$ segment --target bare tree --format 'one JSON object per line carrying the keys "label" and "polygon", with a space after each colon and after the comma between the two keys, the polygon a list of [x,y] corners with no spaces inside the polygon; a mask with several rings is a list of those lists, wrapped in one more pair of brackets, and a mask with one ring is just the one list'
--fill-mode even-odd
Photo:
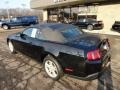
{"label": "bare tree", "polygon": [[[43,17],[42,12],[41,10],[25,9],[17,8],[15,9],[9,9],[9,12],[10,16],[14,17],[21,16],[38,16],[40,21],[41,19],[42,21],[42,15]],[[6,9],[0,9],[0,19],[4,17],[5,18],[7,18],[7,14]]]}

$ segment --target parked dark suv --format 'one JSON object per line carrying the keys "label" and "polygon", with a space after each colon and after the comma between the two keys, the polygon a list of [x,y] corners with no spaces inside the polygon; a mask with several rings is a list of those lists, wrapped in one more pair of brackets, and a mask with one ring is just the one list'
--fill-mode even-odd
{"label": "parked dark suv", "polygon": [[19,17],[13,18],[9,20],[4,21],[1,26],[3,29],[8,30],[6,29],[11,29],[11,27],[20,26],[28,26],[36,24],[38,24],[38,17],[36,16],[21,16]]}
{"label": "parked dark suv", "polygon": [[112,25],[112,29],[116,31],[120,32],[120,21],[114,21],[116,22]]}
{"label": "parked dark suv", "polygon": [[76,21],[69,23],[72,24],[73,24],[80,27],[80,28],[85,29],[91,30],[96,29],[103,29],[104,26],[102,21],[98,21],[95,19],[87,18],[83,18],[85,19],[80,19]]}

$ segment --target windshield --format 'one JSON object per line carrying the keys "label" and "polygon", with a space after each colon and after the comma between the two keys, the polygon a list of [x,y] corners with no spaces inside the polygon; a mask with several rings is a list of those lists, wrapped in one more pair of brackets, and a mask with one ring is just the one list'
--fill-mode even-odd
{"label": "windshield", "polygon": [[83,33],[83,31],[79,28],[74,26],[72,27],[68,27],[63,30],[61,30],[61,32],[64,37],[68,42],[71,41],[75,40],[80,38],[80,37]]}

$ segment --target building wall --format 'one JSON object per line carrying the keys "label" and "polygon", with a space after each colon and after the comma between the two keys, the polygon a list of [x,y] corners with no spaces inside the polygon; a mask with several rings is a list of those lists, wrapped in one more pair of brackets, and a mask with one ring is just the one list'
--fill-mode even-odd
{"label": "building wall", "polygon": [[64,6],[69,5],[74,5],[80,3],[78,4],[83,4],[87,3],[96,2],[107,1],[105,0],[31,0],[31,4],[30,2],[31,6],[31,8],[36,9],[40,9],[51,8]]}
{"label": "building wall", "polygon": [[105,5],[101,6],[98,7],[97,18],[99,20],[103,20],[104,24],[105,24],[104,28],[104,32],[110,31],[111,27],[115,21],[120,21],[120,4],[113,4],[109,5]]}
{"label": "building wall", "polygon": [[47,10],[43,10],[43,21],[47,21],[48,19],[48,11]]}
{"label": "building wall", "polygon": [[[102,20],[104,22],[104,26],[103,33],[109,31],[110,31],[112,26],[115,21],[120,21],[120,4],[109,4],[105,5],[97,6],[97,13],[94,14],[97,15],[97,20]],[[47,19],[47,15],[46,17],[47,12],[45,11],[43,16],[45,16],[43,18],[45,22]]]}

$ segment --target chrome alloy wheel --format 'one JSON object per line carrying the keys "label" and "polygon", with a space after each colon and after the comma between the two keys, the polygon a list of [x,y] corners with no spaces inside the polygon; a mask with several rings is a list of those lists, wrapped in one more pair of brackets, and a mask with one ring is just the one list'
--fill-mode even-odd
{"label": "chrome alloy wheel", "polygon": [[53,61],[49,60],[48,59],[45,63],[45,69],[47,73],[50,77],[55,78],[58,76],[58,71],[57,67]]}
{"label": "chrome alloy wheel", "polygon": [[3,29],[8,30],[9,28],[7,25],[3,25]]}

